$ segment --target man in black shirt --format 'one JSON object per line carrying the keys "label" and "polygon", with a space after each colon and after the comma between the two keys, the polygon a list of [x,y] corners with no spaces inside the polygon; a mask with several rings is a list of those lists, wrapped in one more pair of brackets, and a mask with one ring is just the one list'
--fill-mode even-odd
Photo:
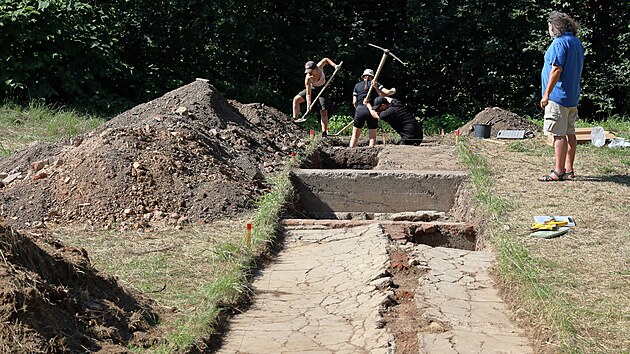
{"label": "man in black shirt", "polygon": [[366,98],[364,101],[365,106],[369,109],[372,116],[377,119],[380,119],[388,123],[401,137],[400,144],[407,145],[419,145],[423,139],[423,135],[421,123],[413,116],[399,100],[388,97],[379,96],[374,101],[374,108]]}

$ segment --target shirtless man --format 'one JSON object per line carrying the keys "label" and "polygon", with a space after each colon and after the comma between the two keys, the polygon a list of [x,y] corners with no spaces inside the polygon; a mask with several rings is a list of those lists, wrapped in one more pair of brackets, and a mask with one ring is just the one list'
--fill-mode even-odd
{"label": "shirtless man", "polygon": [[[313,98],[317,96],[327,81],[323,69],[326,65],[330,65],[337,69],[338,65],[328,58],[324,58],[320,62],[308,61],[305,65],[305,89],[293,98],[293,119],[297,121],[300,111],[300,104],[305,101],[307,102],[307,110],[311,105]],[[322,136],[327,136],[328,126],[328,113],[326,103],[326,94],[324,93],[319,98],[320,112],[321,118]]]}

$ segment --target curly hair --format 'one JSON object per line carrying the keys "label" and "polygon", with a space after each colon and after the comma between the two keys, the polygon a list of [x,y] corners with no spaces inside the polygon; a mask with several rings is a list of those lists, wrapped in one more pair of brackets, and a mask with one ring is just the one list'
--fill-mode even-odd
{"label": "curly hair", "polygon": [[580,26],[575,20],[565,13],[554,11],[549,14],[548,22],[551,26],[554,37],[560,36],[566,32],[570,32],[576,36]]}

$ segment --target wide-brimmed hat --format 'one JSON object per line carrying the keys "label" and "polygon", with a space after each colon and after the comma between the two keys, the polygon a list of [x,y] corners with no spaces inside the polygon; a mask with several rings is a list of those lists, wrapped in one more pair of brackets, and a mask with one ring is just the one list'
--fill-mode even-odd
{"label": "wide-brimmed hat", "polygon": [[361,74],[361,78],[365,78],[363,77],[368,76],[374,77],[375,75],[374,76],[374,71],[371,69],[365,69],[362,75]]}

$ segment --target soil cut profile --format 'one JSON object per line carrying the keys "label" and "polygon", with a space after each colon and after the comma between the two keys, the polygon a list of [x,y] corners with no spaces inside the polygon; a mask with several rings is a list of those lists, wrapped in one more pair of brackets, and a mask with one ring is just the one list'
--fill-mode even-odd
{"label": "soil cut profile", "polygon": [[0,352],[34,353],[39,352],[62,353],[73,353],[90,351],[123,352],[128,344],[134,342],[140,345],[155,342],[148,333],[160,317],[161,308],[143,295],[121,288],[113,277],[100,275],[91,265],[86,250],[65,246],[46,235],[27,237],[0,222],[0,251],[4,262],[0,262],[0,315],[2,319],[0,326]]}
{"label": "soil cut profile", "polygon": [[227,100],[209,83],[201,79],[121,114],[90,133],[60,143],[36,143],[1,161],[0,170],[15,179],[4,187],[0,196],[0,216],[4,216],[8,223],[21,227],[38,226],[46,222],[78,222],[118,228],[145,227],[157,221],[173,224],[206,221],[233,215],[252,207],[254,199],[266,190],[263,174],[277,170],[293,149],[303,145],[300,128],[280,111],[262,104],[244,104]]}

